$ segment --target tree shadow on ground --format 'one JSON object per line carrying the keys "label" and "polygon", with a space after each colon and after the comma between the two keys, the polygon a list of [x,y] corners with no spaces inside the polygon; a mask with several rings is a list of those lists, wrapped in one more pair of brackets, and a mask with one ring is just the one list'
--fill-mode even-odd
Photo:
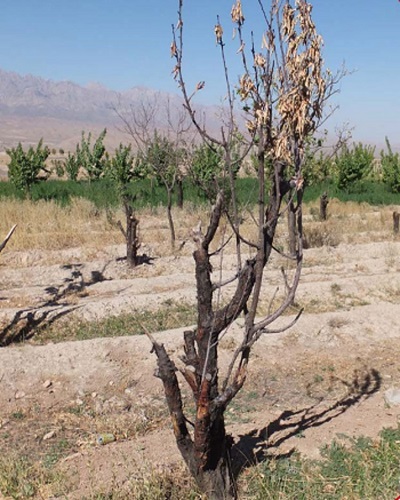
{"label": "tree shadow on ground", "polygon": [[63,280],[62,285],[48,287],[44,290],[50,295],[49,303],[55,303],[69,295],[75,293],[82,293],[91,286],[97,283],[105,281],[110,281],[111,279],[104,276],[105,271],[110,262],[107,262],[101,270],[97,270],[91,271],[91,276],[89,280],[85,279],[81,270],[84,264],[70,264],[62,266],[62,269],[71,270],[71,275]]}
{"label": "tree shadow on ground", "polygon": [[[150,257],[145,253],[141,255],[138,255],[137,258],[137,262],[136,267],[145,264],[150,265],[154,265],[153,262],[155,259],[154,257]],[[126,256],[124,257],[118,257],[116,260],[120,262],[125,261],[127,261],[127,257]],[[134,268],[133,268],[131,269],[136,269]]]}
{"label": "tree shadow on ground", "polygon": [[70,264],[62,266],[62,268],[71,271],[70,275],[63,279],[62,283],[56,286],[50,286],[44,289],[48,297],[37,306],[29,307],[17,311],[7,325],[0,330],[0,347],[6,346],[12,343],[18,343],[31,339],[41,329],[52,324],[57,320],[73,311],[77,310],[80,306],[70,302],[68,298],[74,295],[83,295],[89,287],[97,283],[108,280],[104,275],[105,270],[109,263],[108,261],[101,270],[96,270],[91,272],[90,279],[84,279],[82,272],[83,264]]}
{"label": "tree shadow on ground", "polygon": [[[356,370],[351,382],[340,380],[347,388],[347,394],[334,403],[327,406],[323,400],[308,407],[298,410],[285,410],[277,418],[261,429],[255,429],[240,437],[239,441],[232,447],[232,453],[235,477],[245,468],[257,464],[271,458],[271,450],[276,449],[285,441],[303,432],[308,429],[321,426],[343,414],[351,407],[367,399],[381,388],[381,376],[377,370],[365,368],[362,372]],[[285,454],[273,453],[274,458],[287,458],[296,450],[294,448]]]}

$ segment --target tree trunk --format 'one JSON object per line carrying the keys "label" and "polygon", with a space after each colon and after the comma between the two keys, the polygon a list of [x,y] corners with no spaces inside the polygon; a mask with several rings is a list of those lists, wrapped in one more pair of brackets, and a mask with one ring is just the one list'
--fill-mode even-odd
{"label": "tree trunk", "polygon": [[207,497],[210,500],[234,500],[238,498],[237,496],[235,484],[231,473],[228,456],[220,459],[217,467],[213,470],[207,470],[199,472],[196,482],[201,490]]}
{"label": "tree trunk", "polygon": [[129,267],[135,267],[138,263],[138,257],[137,253],[140,246],[138,235],[138,230],[139,220],[134,216],[132,208],[129,204],[125,203],[126,223],[126,233],[125,233],[127,253],[127,262]]}
{"label": "tree trunk", "polygon": [[393,213],[393,228],[394,234],[398,234],[399,232],[399,231],[400,213],[399,213],[395,211]]}
{"label": "tree trunk", "polygon": [[182,209],[183,207],[183,201],[184,197],[183,190],[183,180],[181,179],[177,179],[176,183],[177,189],[177,204],[178,208]]}
{"label": "tree trunk", "polygon": [[296,255],[296,246],[297,236],[296,221],[296,217],[294,205],[293,201],[290,201],[288,207],[288,223],[289,245],[289,254],[292,255]]}
{"label": "tree trunk", "polygon": [[320,220],[324,221],[327,220],[327,206],[329,202],[328,196],[327,192],[324,192],[321,197],[320,200]]}
{"label": "tree trunk", "polygon": [[226,436],[224,416],[222,408],[213,407],[211,410],[210,398],[206,402],[206,412],[202,406],[200,397],[197,403],[197,415],[194,432],[193,460],[188,463],[190,470],[200,489],[206,495],[209,500],[233,499],[237,498],[235,482],[231,468],[230,452],[232,441],[231,436]]}
{"label": "tree trunk", "polygon": [[[217,381],[216,377],[207,377],[207,374],[202,382],[191,369],[190,373],[194,376],[190,385],[199,385],[199,391],[195,387],[196,415],[193,434],[189,433],[187,426],[187,420],[184,415],[181,392],[176,374],[177,368],[167,353],[163,345],[158,343],[149,335],[158,359],[158,370],[157,375],[163,382],[167,403],[172,422],[177,445],[188,468],[199,488],[209,500],[233,500],[237,498],[234,479],[231,469],[230,451],[232,444],[231,436],[226,436],[224,416],[225,406],[213,403],[212,396],[216,389]],[[195,332],[187,331],[185,335],[186,366],[193,362],[192,368],[199,369],[197,362],[200,361],[195,345]]]}
{"label": "tree trunk", "polygon": [[12,228],[11,228],[9,232],[3,241],[0,245],[0,252],[2,252],[5,247],[12,236],[17,226],[17,224],[14,224]]}
{"label": "tree trunk", "polygon": [[171,189],[167,189],[167,216],[170,230],[171,242],[171,246],[173,250],[175,247],[175,243],[176,239],[175,230],[172,214],[172,191]]}

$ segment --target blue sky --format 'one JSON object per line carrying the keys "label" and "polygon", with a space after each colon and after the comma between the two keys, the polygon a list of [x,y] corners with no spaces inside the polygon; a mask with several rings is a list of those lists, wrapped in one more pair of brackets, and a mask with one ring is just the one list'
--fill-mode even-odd
{"label": "blue sky", "polygon": [[[0,38],[0,67],[5,70],[31,74],[54,80],[70,80],[83,85],[95,81],[115,90],[121,90],[140,85],[177,93],[177,87],[170,74],[174,62],[170,58],[171,24],[177,21],[177,0],[7,0],[2,3]],[[341,94],[334,97],[333,103],[341,107],[329,121],[329,129],[346,122],[353,128],[354,139],[381,145],[386,134],[394,144],[400,145],[400,1],[393,0],[314,0],[313,5],[316,24],[325,41],[324,54],[327,66],[334,70],[340,67],[343,62],[352,73],[341,82]],[[206,86],[200,98],[202,103],[217,104],[224,94],[223,76],[218,49],[215,45],[213,30],[217,13],[221,16],[226,35],[231,31],[229,15],[233,0],[185,0],[185,77],[189,86],[200,80],[206,80]],[[257,36],[262,26],[259,22],[256,0],[242,0],[248,30],[253,27]],[[232,81],[236,78],[240,70],[233,59],[232,67]]]}

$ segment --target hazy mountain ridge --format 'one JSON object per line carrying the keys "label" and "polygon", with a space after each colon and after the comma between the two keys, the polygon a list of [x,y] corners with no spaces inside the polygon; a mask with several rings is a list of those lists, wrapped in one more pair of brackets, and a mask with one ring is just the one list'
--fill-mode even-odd
{"label": "hazy mountain ridge", "polygon": [[169,100],[175,108],[179,108],[182,102],[179,96],[143,87],[136,87],[120,92],[109,89],[98,83],[91,83],[84,87],[71,81],[54,81],[31,75],[23,75],[13,72],[8,72],[0,69],[0,150],[21,143],[25,144],[36,143],[42,136],[45,142],[53,147],[74,148],[83,130],[97,133],[105,127],[109,128],[106,143],[110,147],[115,147],[120,141],[129,142],[129,137],[118,129],[122,127],[122,123],[114,109],[133,109],[144,100],[158,100],[161,106]]}
{"label": "hazy mountain ridge", "polygon": [[[110,148],[118,147],[119,142],[130,142],[130,137],[121,131],[123,124],[114,109],[134,109],[143,102],[157,101],[162,109],[169,102],[175,111],[181,109],[182,100],[179,94],[171,94],[140,86],[135,87],[119,92],[108,88],[96,82],[83,86],[71,81],[54,81],[31,75],[22,75],[0,69],[0,150],[13,146],[21,141],[24,145],[37,143],[41,138],[51,147],[61,147],[66,150],[74,149],[81,136],[82,131],[98,133],[106,126],[108,130],[106,146]],[[219,137],[221,122],[221,109],[217,106],[197,106],[199,115],[206,117],[207,129]],[[375,155],[379,156],[380,150],[385,148],[384,137],[377,137]],[[164,129],[168,126],[160,117],[161,113],[157,113],[157,128]],[[396,138],[391,138],[393,151],[400,151],[400,144]],[[354,140],[358,140],[355,133]],[[336,140],[332,137],[332,143]]]}
{"label": "hazy mountain ridge", "polygon": [[125,105],[134,103],[143,95],[159,94],[159,92],[141,87],[135,87],[125,91],[117,92],[96,83],[84,87],[70,81],[58,81],[48,80],[31,75],[20,75],[16,73],[0,70],[0,110],[14,115],[42,116],[83,121],[104,121],[104,119],[115,119],[115,113],[112,108],[120,102]]}

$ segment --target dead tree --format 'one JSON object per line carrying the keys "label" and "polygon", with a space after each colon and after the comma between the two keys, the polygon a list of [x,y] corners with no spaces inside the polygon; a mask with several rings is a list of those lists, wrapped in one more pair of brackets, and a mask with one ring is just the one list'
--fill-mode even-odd
{"label": "dead tree", "polygon": [[[192,104],[193,96],[205,86],[202,80],[190,94],[186,87],[183,75],[183,0],[178,0],[178,23],[173,28],[171,55],[175,60],[174,73],[183,94],[186,109],[196,128],[205,142],[224,151],[224,171],[231,189],[219,192],[210,213],[208,227],[193,230],[195,273],[198,315],[196,329],[184,333],[184,352],[179,364],[172,359],[164,347],[149,334],[158,362],[158,376],[162,381],[178,447],[190,471],[202,492],[210,499],[238,498],[231,468],[230,450],[232,442],[226,431],[224,414],[227,407],[245,384],[252,347],[262,335],[284,331],[295,323],[300,315],[300,310],[282,326],[272,325],[292,304],[300,278],[303,256],[302,202],[304,186],[302,172],[305,144],[323,119],[324,104],[333,93],[339,76],[324,71],[321,50],[322,41],[317,32],[311,16],[312,5],[302,0],[283,2],[273,0],[269,11],[258,1],[261,15],[265,23],[261,52],[256,51],[259,41],[250,36],[250,52],[246,52],[244,17],[240,0],[235,1],[231,14],[237,35],[243,73],[234,92],[230,80],[225,54],[226,50],[220,18],[215,26],[215,38],[222,57],[228,100],[227,119],[221,124],[221,137],[212,136],[198,121]],[[272,303],[266,316],[257,318],[257,309],[263,294],[265,283],[264,272],[275,249],[274,240],[280,218],[285,215],[290,204],[297,223],[295,256],[286,256],[294,265],[289,273],[283,272],[285,295]],[[242,224],[243,219],[235,191],[233,150],[239,136],[243,142],[242,153],[256,150],[258,187],[255,221],[257,236],[253,241],[243,237]],[[236,254],[236,271],[225,281],[214,277],[211,246],[220,235],[223,223],[228,220]],[[219,364],[218,351],[221,339],[239,316],[245,318],[242,339],[225,370]],[[191,389],[196,409],[193,423],[186,417],[178,371]],[[240,132],[236,123],[234,95],[239,95],[241,106],[247,116],[247,134]],[[219,293],[227,283],[235,283],[234,289],[224,306],[219,300]],[[265,195],[267,162],[272,164],[269,195]]]}

